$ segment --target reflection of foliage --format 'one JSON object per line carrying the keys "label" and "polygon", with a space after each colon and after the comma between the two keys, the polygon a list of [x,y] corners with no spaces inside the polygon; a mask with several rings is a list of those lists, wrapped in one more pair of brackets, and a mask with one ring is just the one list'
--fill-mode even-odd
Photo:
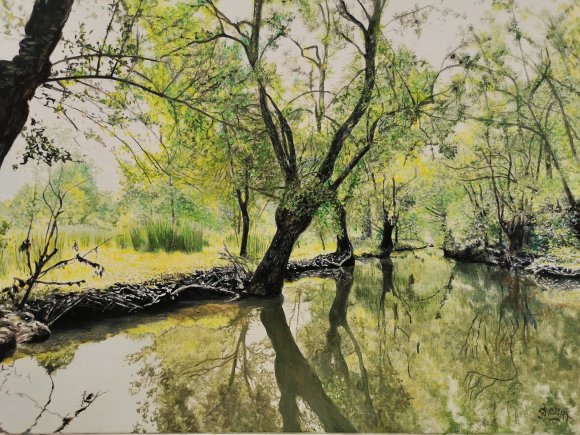
{"label": "reflection of foliage", "polygon": [[35,357],[40,365],[45,368],[48,374],[52,374],[59,369],[64,368],[69,365],[72,361],[80,343],[73,342],[69,344],[50,351],[38,354]]}
{"label": "reflection of foliage", "polygon": [[[263,370],[271,354],[259,343],[248,344],[248,328],[255,315],[251,309],[242,308],[239,312],[232,307],[214,312],[206,307],[199,310],[199,321],[192,324],[178,325],[167,329],[153,330],[153,344],[130,358],[144,364],[134,385],[135,390],[147,389],[150,400],[140,406],[140,411],[144,420],[154,422],[160,432],[277,431],[279,426],[279,418],[272,404],[275,385],[271,371]],[[174,343],[180,343],[178,350],[173,347]]]}
{"label": "reflection of foliage", "polygon": [[[146,323],[125,332],[131,337],[150,336],[152,343],[130,357],[130,363],[140,366],[132,387],[148,395],[138,407],[143,420],[136,428],[144,430],[150,426],[165,432],[185,431],[224,432],[233,431],[338,430],[338,421],[365,432],[574,432],[574,421],[549,421],[537,417],[543,406],[568,410],[574,419],[578,358],[577,311],[540,302],[546,297],[532,282],[499,269],[478,265],[454,264],[427,250],[417,256],[410,254],[379,263],[357,264],[353,275],[346,274],[336,280],[301,280],[286,288],[284,310],[277,300],[259,306],[207,304],[178,311],[157,322]],[[49,372],[63,371],[76,345],[77,336],[69,344],[37,358]]]}

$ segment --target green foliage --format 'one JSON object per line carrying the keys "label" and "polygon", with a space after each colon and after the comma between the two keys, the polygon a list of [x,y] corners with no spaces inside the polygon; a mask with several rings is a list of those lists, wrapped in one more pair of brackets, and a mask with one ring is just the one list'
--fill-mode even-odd
{"label": "green foliage", "polygon": [[[26,142],[26,147],[21,160],[20,166],[26,165],[31,160],[43,163],[50,167],[58,163],[65,163],[73,160],[71,153],[67,150],[57,147],[53,139],[49,138],[45,133],[47,128],[43,126],[35,119],[31,117],[31,124],[30,128],[23,128],[23,135]],[[19,165],[13,165],[14,169],[17,169]]]}
{"label": "green foliage", "polygon": [[[271,237],[269,235],[251,230],[248,236],[247,254],[249,258],[255,260],[259,260],[264,254],[269,246],[271,241]],[[234,247],[238,247],[240,242],[239,239],[239,234],[237,238],[234,234],[229,234],[225,239],[226,244],[230,250]]]}

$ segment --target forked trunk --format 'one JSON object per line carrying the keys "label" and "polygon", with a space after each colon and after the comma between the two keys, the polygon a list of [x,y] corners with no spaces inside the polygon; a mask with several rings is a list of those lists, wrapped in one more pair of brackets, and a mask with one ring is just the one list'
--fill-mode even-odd
{"label": "forked trunk", "polygon": [[286,269],[294,246],[300,235],[304,232],[311,222],[315,211],[295,210],[291,210],[278,208],[276,212],[276,223],[277,229],[273,239],[262,260],[258,266],[252,278],[249,290],[250,294],[257,296],[276,296],[281,294],[283,286]]}

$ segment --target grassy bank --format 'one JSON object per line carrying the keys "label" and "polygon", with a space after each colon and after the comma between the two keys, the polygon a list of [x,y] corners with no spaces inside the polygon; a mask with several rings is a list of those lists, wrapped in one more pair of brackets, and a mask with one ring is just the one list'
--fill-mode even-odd
{"label": "grassy bank", "polygon": [[[138,283],[168,274],[184,273],[229,264],[219,257],[226,247],[233,254],[237,255],[239,250],[239,240],[233,232],[219,233],[203,229],[197,226],[182,228],[174,235],[164,223],[155,222],[150,225],[123,231],[110,231],[87,227],[62,227],[58,247],[59,251],[54,261],[72,257],[78,252],[84,253],[95,248],[86,258],[103,266],[105,270],[103,276],[96,276],[91,268],[82,264],[74,263],[64,268],[54,270],[43,278],[47,281],[69,282],[84,279],[86,282],[80,286],[61,286],[62,291],[76,291],[80,288],[106,288],[118,282],[125,283]],[[18,248],[27,235],[23,230],[11,230],[7,236],[6,245],[0,256],[0,289],[12,285],[14,277],[24,277],[26,273],[26,260]],[[298,243],[292,257],[294,259],[302,259],[333,251],[334,243],[330,238],[325,242],[325,251],[317,235],[306,233]],[[256,264],[269,246],[272,231],[266,229],[263,231],[253,230],[249,239],[248,249],[250,257]],[[40,294],[56,286],[42,286],[36,288],[35,293]]]}

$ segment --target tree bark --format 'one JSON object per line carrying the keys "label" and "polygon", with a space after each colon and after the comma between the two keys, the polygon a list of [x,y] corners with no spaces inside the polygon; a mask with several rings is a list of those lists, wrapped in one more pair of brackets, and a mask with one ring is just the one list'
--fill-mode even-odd
{"label": "tree bark", "polygon": [[509,225],[505,225],[506,234],[508,238],[508,249],[511,254],[515,254],[521,251],[525,243],[529,229],[529,219],[524,216],[517,216],[512,219]]}
{"label": "tree bark", "polygon": [[250,227],[250,219],[248,209],[248,194],[247,189],[245,199],[242,194],[242,193],[238,188],[237,193],[237,197],[241,215],[242,221],[242,229],[240,249],[240,257],[247,257],[247,249]]}
{"label": "tree bark", "polygon": [[276,211],[276,223],[277,229],[273,239],[261,262],[258,266],[252,278],[249,289],[250,293],[256,296],[276,296],[281,294],[287,267],[294,245],[299,237],[306,229],[310,224],[314,215],[316,208],[298,207],[295,209],[290,210],[281,205]]}
{"label": "tree bark", "polygon": [[0,61],[0,167],[26,122],[29,115],[29,102],[33,97],[37,88],[44,83],[50,74],[51,66],[49,58],[62,36],[62,30],[69,16],[74,0],[36,0],[29,20],[25,27],[25,36],[20,43],[19,54],[11,61]]}
{"label": "tree bark", "polygon": [[386,210],[383,217],[383,232],[381,242],[379,248],[380,252],[380,256],[385,258],[390,256],[390,255],[394,249],[393,234],[397,224],[398,217],[394,213],[391,217]]}
{"label": "tree bark", "polygon": [[345,209],[343,205],[339,203],[336,207],[337,215],[339,226],[339,234],[337,234],[336,250],[335,253],[343,255],[341,254],[353,253],[353,247],[349,237],[347,223],[347,214]]}

